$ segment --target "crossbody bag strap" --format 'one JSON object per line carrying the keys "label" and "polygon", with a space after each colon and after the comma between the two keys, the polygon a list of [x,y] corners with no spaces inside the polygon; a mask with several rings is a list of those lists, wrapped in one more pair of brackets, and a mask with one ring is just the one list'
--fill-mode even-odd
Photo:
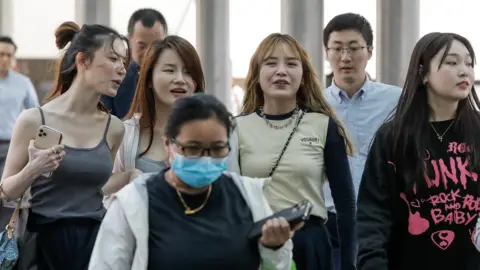
{"label": "crossbody bag strap", "polygon": [[23,195],[19,200],[13,213],[8,224],[7,223],[6,229],[8,232],[8,238],[11,239],[12,239],[16,227],[15,225],[19,216],[19,215],[21,208],[23,197]]}
{"label": "crossbody bag strap", "polygon": [[[18,219],[22,204],[23,199],[25,195],[25,193],[24,193],[17,203],[17,204],[13,213],[5,229],[6,230],[8,231],[8,239],[12,239],[16,227],[15,226],[17,219]],[[3,191],[3,183],[4,182],[0,183],[0,192],[4,193],[6,195]]]}
{"label": "crossbody bag strap", "polygon": [[305,113],[303,110],[302,110],[300,115],[295,123],[295,125],[290,134],[287,140],[274,165],[271,169],[270,173],[269,173],[268,177],[271,177],[277,168],[290,142],[300,123]]}

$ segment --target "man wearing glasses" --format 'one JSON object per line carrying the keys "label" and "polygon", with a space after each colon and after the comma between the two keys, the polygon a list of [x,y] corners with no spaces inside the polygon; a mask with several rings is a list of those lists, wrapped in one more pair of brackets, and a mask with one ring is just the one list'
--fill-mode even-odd
{"label": "man wearing glasses", "polygon": [[[396,106],[402,89],[398,87],[370,80],[366,72],[367,63],[372,58],[373,44],[373,32],[370,24],[361,14],[345,13],[334,17],[326,26],[323,33],[324,44],[327,58],[333,71],[333,79],[331,84],[325,91],[326,98],[344,124],[351,139],[355,146],[355,152],[353,157],[349,157],[351,171],[355,189],[357,195],[370,144],[376,132]],[[337,270],[340,269],[339,241],[336,221],[337,217],[328,182],[324,186],[326,204],[329,214],[327,225],[331,236],[334,264]]]}

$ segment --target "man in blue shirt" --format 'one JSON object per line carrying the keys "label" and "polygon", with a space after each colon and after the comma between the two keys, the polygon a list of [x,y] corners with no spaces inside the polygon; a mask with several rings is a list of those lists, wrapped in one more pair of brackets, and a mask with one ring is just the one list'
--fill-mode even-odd
{"label": "man in blue shirt", "polygon": [[30,79],[24,75],[12,70],[12,65],[14,61],[14,57],[17,47],[12,39],[6,36],[0,36],[0,121],[0,177],[1,177],[8,150],[9,144],[15,123],[22,110],[34,107],[38,107],[39,103],[36,91]]}
{"label": "man in blue shirt", "polygon": [[[23,110],[40,106],[39,103],[37,93],[30,79],[24,75],[12,70],[17,46],[11,38],[6,36],[0,36],[0,179],[2,175],[15,122]],[[18,200],[10,201],[0,200],[0,225],[3,229],[7,225],[16,206]],[[16,224],[16,233],[22,233],[27,219],[28,209],[24,210],[23,207],[27,207],[28,193],[19,213],[19,218]]]}
{"label": "man in blue shirt", "polygon": [[111,113],[121,119],[126,116],[130,108],[134,96],[141,64],[143,60],[143,57],[148,47],[156,40],[163,40],[168,32],[167,22],[161,13],[153,9],[146,8],[135,11],[130,18],[128,24],[128,35],[130,43],[132,55],[131,54],[132,60],[129,66],[125,77],[121,84],[115,97],[102,96],[101,100],[106,107],[111,111]]}
{"label": "man in blue shirt", "polygon": [[[347,13],[336,16],[329,22],[324,30],[323,37],[327,58],[333,71],[333,77],[332,84],[325,91],[326,98],[344,124],[351,139],[355,146],[355,155],[349,158],[356,196],[357,194],[370,144],[376,132],[396,106],[402,90],[398,87],[377,82],[371,81],[367,75],[366,70],[367,63],[372,58],[373,44],[373,33],[370,23],[360,14]],[[339,261],[338,238],[335,208],[328,183],[326,183],[324,189],[327,209],[329,210],[329,218],[327,224],[331,237],[335,265],[336,269],[340,269]]]}

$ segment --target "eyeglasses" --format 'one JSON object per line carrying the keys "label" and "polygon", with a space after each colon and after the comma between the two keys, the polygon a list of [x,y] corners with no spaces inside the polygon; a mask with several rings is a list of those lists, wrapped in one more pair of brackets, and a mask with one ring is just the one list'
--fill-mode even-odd
{"label": "eyeglasses", "polygon": [[334,56],[342,56],[343,52],[345,52],[350,56],[354,56],[359,54],[363,49],[367,48],[367,46],[353,46],[351,47],[344,48],[340,47],[335,47],[327,48],[327,51],[331,53]]}
{"label": "eyeglasses", "polygon": [[180,143],[174,139],[169,140],[180,148],[183,153],[184,156],[188,157],[197,158],[201,157],[205,155],[217,158],[223,158],[229,155],[230,147],[228,143],[223,145],[218,145],[207,148],[202,147],[198,146],[190,146],[184,145]]}

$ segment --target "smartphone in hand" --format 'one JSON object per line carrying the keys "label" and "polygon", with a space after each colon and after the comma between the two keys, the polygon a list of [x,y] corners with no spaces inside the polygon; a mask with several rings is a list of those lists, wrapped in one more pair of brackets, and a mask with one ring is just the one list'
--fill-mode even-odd
{"label": "smartphone in hand", "polygon": [[[63,136],[63,134],[59,131],[45,125],[41,125],[37,130],[36,136],[35,139],[35,147],[39,149],[46,149],[51,148],[54,146],[61,144]],[[52,173],[53,172],[51,172],[47,174],[43,174],[43,176],[47,177],[51,177]]]}
{"label": "smartphone in hand", "polygon": [[289,223],[291,228],[302,222],[304,222],[308,220],[310,216],[313,205],[307,200],[304,200],[289,208],[280,211],[268,217],[254,223],[252,228],[249,233],[249,238],[252,239],[260,238],[262,234],[262,228],[265,223],[269,220],[273,218],[277,218],[282,217],[286,219]]}

